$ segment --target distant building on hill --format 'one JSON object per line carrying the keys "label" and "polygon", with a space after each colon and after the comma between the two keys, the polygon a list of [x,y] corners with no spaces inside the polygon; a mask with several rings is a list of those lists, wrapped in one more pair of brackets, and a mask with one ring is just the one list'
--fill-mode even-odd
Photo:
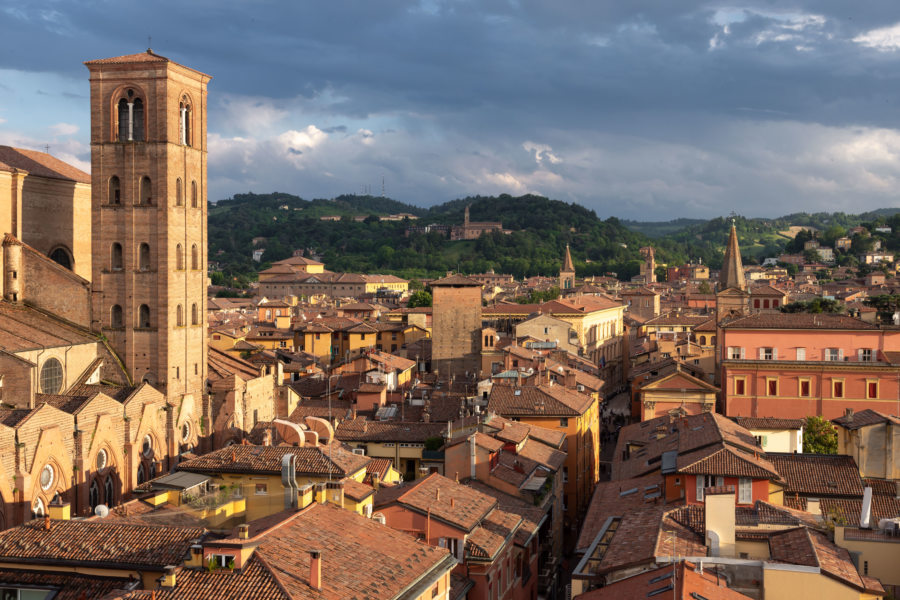
{"label": "distant building on hill", "polygon": [[450,240],[468,240],[477,239],[486,233],[490,233],[496,231],[503,232],[502,223],[498,222],[474,222],[470,221],[470,217],[469,206],[466,206],[464,216],[464,222],[462,226],[455,226],[451,228],[450,235]]}

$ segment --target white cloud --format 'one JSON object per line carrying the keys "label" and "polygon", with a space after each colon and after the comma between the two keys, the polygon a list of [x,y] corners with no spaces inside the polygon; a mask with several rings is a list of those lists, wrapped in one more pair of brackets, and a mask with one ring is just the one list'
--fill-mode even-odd
{"label": "white cloud", "polygon": [[900,49],[900,23],[887,27],[874,29],[853,38],[853,42],[869,48],[884,52],[895,51]]}
{"label": "white cloud", "polygon": [[58,136],[67,136],[76,134],[79,130],[79,127],[77,125],[66,123],[58,123],[48,127],[51,133]]}
{"label": "white cloud", "polygon": [[534,153],[535,160],[538,164],[542,164],[545,159],[552,164],[557,164],[563,161],[553,153],[552,148],[548,145],[535,143],[527,140],[522,146],[529,153]]}

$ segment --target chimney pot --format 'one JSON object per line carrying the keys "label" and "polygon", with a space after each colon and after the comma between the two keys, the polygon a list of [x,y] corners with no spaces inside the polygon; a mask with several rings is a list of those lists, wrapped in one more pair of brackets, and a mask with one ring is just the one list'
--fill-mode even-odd
{"label": "chimney pot", "polygon": [[46,531],[50,531],[51,527],[51,520],[49,515],[45,515],[44,520],[44,528]]}
{"label": "chimney pot", "polygon": [[238,530],[238,535],[239,539],[249,539],[249,525],[245,524],[240,524]]}
{"label": "chimney pot", "polygon": [[321,552],[317,550],[310,551],[311,562],[310,563],[310,586],[317,591],[321,591],[322,587],[321,560]]}

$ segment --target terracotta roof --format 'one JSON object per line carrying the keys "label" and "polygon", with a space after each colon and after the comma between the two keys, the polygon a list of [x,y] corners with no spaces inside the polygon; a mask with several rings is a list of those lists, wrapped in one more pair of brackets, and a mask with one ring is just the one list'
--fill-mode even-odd
{"label": "terracotta roof", "polygon": [[87,184],[91,184],[91,176],[78,168],[74,167],[47,153],[32,150],[0,145],[0,165],[4,164],[10,168],[27,171],[32,176],[64,180]]}
{"label": "terracotta roof", "polygon": [[423,443],[429,438],[442,436],[446,431],[446,423],[430,423],[395,421],[370,421],[363,417],[359,417],[355,419],[348,419],[341,422],[336,429],[335,434],[336,438],[343,441],[362,442],[360,441],[418,442]]}
{"label": "terracotta roof", "polygon": [[851,416],[846,415],[833,419],[832,422],[846,429],[855,430],[864,427],[889,422],[900,425],[900,421],[897,417],[885,415],[879,412],[869,409],[865,409],[855,413]]}
{"label": "terracotta roof", "polygon": [[371,459],[351,452],[340,444],[335,444],[333,448],[318,446],[280,446],[274,447],[246,445],[237,445],[226,447],[180,463],[176,469],[201,473],[252,473],[280,475],[282,458],[287,454],[294,454],[296,458],[296,471],[298,475],[309,476],[326,476],[330,474],[341,477],[350,475],[364,468]]}
{"label": "terracotta roof", "polygon": [[805,424],[805,419],[789,419],[769,417],[731,417],[737,424],[749,430],[755,429],[761,430],[801,429]]}
{"label": "terracotta roof", "polygon": [[349,477],[342,480],[344,487],[344,495],[349,498],[357,502],[359,502],[367,498],[375,493],[375,489],[369,485],[359,482],[351,477]]}
{"label": "terracotta roof", "polygon": [[567,389],[561,385],[522,386],[518,387],[495,384],[491,391],[488,404],[488,410],[506,416],[581,416],[590,408],[594,401],[591,397],[581,393]]}
{"label": "terracotta roof", "polygon": [[95,344],[99,341],[83,331],[27,306],[16,305],[8,302],[0,302],[0,349],[13,353],[57,347],[87,344]]}
{"label": "terracotta roof", "polygon": [[523,520],[519,515],[509,513],[497,508],[489,513],[482,522],[481,526],[477,527],[468,534],[465,539],[465,546],[467,554],[471,558],[489,560],[494,560],[520,526]]}
{"label": "terracotta roof", "polygon": [[862,579],[852,561],[848,551],[833,544],[821,533],[805,528],[798,528],[772,534],[769,538],[769,545],[771,560],[786,563],[820,568],[822,573],[858,590],[879,593],[884,593],[882,586],[875,581]]}
{"label": "terracotta roof", "polygon": [[784,491],[785,499],[790,493],[817,497],[824,496],[849,496],[862,497],[863,487],[858,468],[853,458],[845,455],[830,455],[775,453],[766,453],[768,458],[786,483]]}
{"label": "terracotta roof", "polygon": [[451,275],[431,282],[429,285],[432,287],[439,286],[445,286],[458,287],[463,286],[470,287],[482,287],[483,285],[477,281],[461,275]]}
{"label": "terracotta roof", "polygon": [[136,580],[123,577],[95,576],[76,573],[22,570],[16,569],[0,569],[0,588],[38,588],[42,590],[54,590],[53,600],[79,600],[100,598],[114,590],[127,589],[136,584]]}
{"label": "terracotta roof", "polygon": [[516,534],[516,543],[523,546],[531,537],[537,533],[542,522],[547,516],[545,510],[519,498],[505,493],[477,480],[470,480],[463,484],[498,500],[498,506],[502,511],[519,515],[523,520]]}
{"label": "terracotta roof", "polygon": [[770,462],[762,458],[728,446],[720,448],[714,446],[686,454],[679,454],[677,461],[678,472],[692,474],[717,475],[725,476],[775,480],[779,479],[779,474]]}
{"label": "terracotta roof", "polygon": [[180,564],[192,544],[203,537],[205,532],[204,528],[160,526],[115,522],[55,520],[50,522],[50,530],[45,530],[45,519],[36,519],[22,525],[0,532],[0,561],[17,562],[24,560],[35,564],[44,562],[74,564],[93,567],[116,567],[140,569],[162,569],[165,565]]}
{"label": "terracotta roof", "polygon": [[[613,600],[632,599],[649,597],[672,598],[679,600],[690,600],[700,598],[708,600],[749,600],[749,597],[727,587],[725,580],[709,570],[702,572],[695,571],[693,564],[681,561],[675,567],[668,565],[613,582],[601,588],[576,596],[576,600]],[[673,579],[673,569],[677,571]],[[672,584],[674,580],[675,585],[673,590]]]}
{"label": "terracotta roof", "polygon": [[434,473],[423,479],[410,483],[379,490],[375,496],[375,509],[385,506],[395,504],[426,514],[430,510],[431,517],[442,520],[467,532],[472,532],[497,505],[497,500],[474,489],[464,486],[438,474]]}
{"label": "terracotta roof", "polygon": [[[862,499],[861,495],[855,498],[849,498],[819,497],[819,508],[821,513],[831,520],[845,523],[850,526],[859,526],[862,509]],[[871,521],[876,524],[881,518],[896,518],[900,513],[900,501],[897,497],[873,494]],[[784,494],[784,506],[799,511],[806,511],[808,507],[808,499],[794,494]]]}
{"label": "terracotta roof", "polygon": [[505,441],[521,441],[520,432],[524,431],[529,438],[539,441],[551,447],[559,449],[565,445],[566,437],[565,431],[552,429],[510,420],[496,414],[492,414],[484,420],[484,425],[494,430],[494,436]]}
{"label": "terracotta roof", "polygon": [[849,316],[825,313],[787,313],[774,312],[770,313],[759,313],[748,316],[739,317],[725,322],[722,326],[729,329],[808,329],[831,330],[877,330],[878,326]]}
{"label": "terracotta roof", "polygon": [[146,52],[101,59],[97,59],[85,62],[86,65],[101,64],[138,63],[141,62],[169,62],[169,59],[153,52],[149,47]]}
{"label": "terracotta roof", "polygon": [[552,448],[542,443],[529,439],[524,444],[518,451],[518,456],[531,460],[554,472],[559,470],[565,462],[567,455],[566,453]]}
{"label": "terracotta roof", "polygon": [[[412,537],[354,513],[328,504],[314,504],[263,535],[255,553],[276,576],[287,597],[297,600],[368,598],[384,598],[417,597],[426,591],[412,592],[423,581],[429,586],[455,566],[456,562],[447,550],[420,543]],[[321,551],[322,591],[313,590],[309,581],[311,557],[309,551]]]}

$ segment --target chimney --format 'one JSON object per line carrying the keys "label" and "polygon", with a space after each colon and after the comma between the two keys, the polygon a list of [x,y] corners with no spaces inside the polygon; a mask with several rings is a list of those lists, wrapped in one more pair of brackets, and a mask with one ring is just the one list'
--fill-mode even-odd
{"label": "chimney", "polygon": [[59,500],[49,503],[48,508],[48,516],[55,520],[69,520],[71,517],[71,505],[69,502],[65,502],[60,499]]}
{"label": "chimney", "polygon": [[199,544],[193,544],[190,549],[190,558],[186,561],[185,566],[191,568],[200,568],[204,566],[203,555],[203,547]]}
{"label": "chimney", "polygon": [[817,498],[807,498],[806,505],[806,512],[816,516],[817,518],[821,518],[822,515],[821,510],[820,500]]}
{"label": "chimney", "polygon": [[321,551],[314,550],[310,552],[310,587],[318,591],[322,591],[321,555]]}
{"label": "chimney", "polygon": [[243,540],[249,539],[249,524],[241,524],[238,528],[238,535],[239,539],[245,539]]}
{"label": "chimney", "polygon": [[172,565],[168,565],[164,567],[164,573],[160,580],[160,588],[175,588],[175,573],[176,567]]}
{"label": "chimney", "polygon": [[704,497],[705,511],[706,544],[709,548],[710,556],[719,557],[735,557],[735,486],[721,486],[717,487],[706,488]]}
{"label": "chimney", "polygon": [[873,489],[870,487],[866,487],[863,494],[861,514],[859,523],[860,529],[867,529],[871,528],[872,520],[872,503]]}
{"label": "chimney", "polygon": [[435,499],[436,501],[440,501],[440,490],[439,488],[435,490]]}
{"label": "chimney", "polygon": [[263,441],[262,445],[265,446],[271,446],[272,444],[272,434],[271,429],[266,429],[263,434]]}
{"label": "chimney", "polygon": [[48,513],[44,518],[44,527],[45,531],[50,531],[51,529],[51,519]]}
{"label": "chimney", "polygon": [[849,407],[845,409],[845,417],[848,423],[852,423],[853,421],[854,411],[852,407]]}
{"label": "chimney", "polygon": [[372,486],[376,491],[380,489],[380,475],[377,473],[373,473],[372,476]]}
{"label": "chimney", "polygon": [[450,504],[451,508],[455,507],[455,498],[451,497],[450,500]]}

